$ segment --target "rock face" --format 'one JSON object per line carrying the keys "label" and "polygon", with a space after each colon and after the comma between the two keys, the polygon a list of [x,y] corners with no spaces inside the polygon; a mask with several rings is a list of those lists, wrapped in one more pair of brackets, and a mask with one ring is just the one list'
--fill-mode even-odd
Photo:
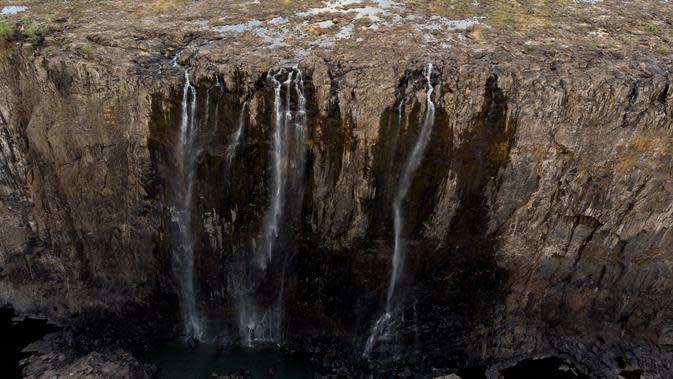
{"label": "rock face", "polygon": [[144,370],[141,364],[136,361],[128,352],[120,351],[103,354],[96,352],[90,353],[68,364],[58,362],[59,357],[54,357],[50,350],[38,358],[42,361],[40,362],[31,362],[25,371],[25,377],[32,379],[60,377],[72,377],[92,379],[102,378],[151,378],[153,373],[149,370]]}
{"label": "rock face", "polygon": [[[158,295],[175,294],[177,284],[171,274],[171,219],[167,201],[182,93],[182,70],[170,63],[173,55],[189,70],[200,100],[197,111],[204,124],[199,136],[203,150],[196,168],[194,217],[196,302],[213,336],[236,336],[236,312],[231,290],[239,261],[259,234],[270,196],[273,91],[267,72],[297,64],[305,74],[309,134],[301,222],[295,226],[296,248],[285,281],[285,329],[290,340],[307,335],[336,337],[357,352],[384,304],[393,246],[391,205],[400,169],[417,137],[425,110],[423,64],[432,60],[437,114],[430,142],[404,205],[408,250],[402,286],[406,301],[403,341],[430,364],[488,365],[493,371],[530,356],[562,355],[593,376],[614,377],[620,368],[637,368],[656,376],[670,371],[673,330],[671,305],[673,236],[673,96],[666,58],[651,53],[590,51],[573,45],[569,50],[511,53],[500,36],[489,48],[478,33],[497,33],[477,26],[451,35],[473,38],[481,48],[460,46],[426,52],[410,38],[396,49],[369,26],[363,40],[331,41],[328,34],[248,51],[244,35],[220,37],[212,46],[212,31],[188,33],[189,27],[160,32],[139,29],[133,37],[121,35],[121,26],[111,31],[117,40],[82,22],[56,31],[84,35],[96,47],[91,54],[65,49],[49,57],[36,44],[14,43],[0,59],[0,303],[67,323],[73,315],[94,311],[118,312],[130,304],[153,305]],[[227,148],[247,100],[247,123],[235,161],[227,162]],[[257,283],[259,297],[275,296],[272,277]]]}
{"label": "rock face", "polygon": [[156,202],[148,193],[152,170],[147,143],[147,97],[129,80],[110,88],[112,77],[95,67],[85,65],[43,64],[36,61],[25,67],[26,57],[18,54],[3,57],[2,70],[2,175],[2,277],[0,288],[4,302],[8,301],[18,309],[36,311],[58,317],[101,306],[114,308],[116,304],[143,299],[152,291],[157,279],[154,239],[158,225]]}

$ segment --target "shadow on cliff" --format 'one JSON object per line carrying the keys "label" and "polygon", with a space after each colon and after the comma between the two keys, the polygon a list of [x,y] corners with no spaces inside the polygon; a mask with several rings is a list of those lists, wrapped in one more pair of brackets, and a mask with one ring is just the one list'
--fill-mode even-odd
{"label": "shadow on cliff", "polygon": [[503,302],[506,294],[505,282],[508,275],[498,265],[496,260],[497,236],[488,232],[489,214],[489,192],[497,192],[499,171],[506,165],[515,134],[516,120],[509,118],[507,98],[499,87],[497,74],[490,74],[485,85],[485,96],[482,110],[460,138],[461,143],[451,151],[451,175],[455,175],[457,206],[441,248],[436,249],[424,248],[414,255],[415,276],[419,282],[417,311],[424,356],[436,365],[443,361],[449,366],[473,366],[479,364],[481,339],[493,322],[496,305]]}
{"label": "shadow on cliff", "polygon": [[[439,107],[430,141],[405,202],[405,231],[408,241],[406,273],[400,283],[400,292],[406,306],[402,340],[410,345],[399,354],[420,357],[436,366],[442,362],[451,367],[476,365],[479,353],[475,345],[491,323],[495,305],[503,300],[506,274],[498,268],[495,257],[497,238],[488,232],[489,192],[498,187],[498,172],[505,165],[513,139],[516,121],[508,118],[507,99],[498,87],[496,75],[491,75],[486,82],[483,108],[456,142],[450,116]],[[287,273],[286,290],[287,313],[285,327],[292,339],[301,336],[335,338],[350,344],[356,354],[363,335],[369,332],[372,320],[382,308],[382,300],[389,278],[392,231],[391,203],[398,175],[417,139],[425,110],[422,102],[410,98],[402,113],[390,108],[381,118],[380,139],[366,165],[376,187],[376,196],[366,200],[366,211],[372,220],[365,239],[345,248],[327,249],[321,246],[308,217],[317,205],[313,203],[318,178],[313,171],[319,162],[323,171],[321,179],[334,185],[342,169],[344,155],[355,150],[355,141],[349,133],[348,120],[344,120],[335,96],[324,114],[318,114],[312,94],[310,75],[306,75],[310,137],[305,176],[306,188],[301,209],[294,210],[304,219],[293,227],[295,247]],[[202,118],[209,116],[202,156],[197,165],[195,214],[210,214],[214,221],[194,220],[197,236],[195,266],[198,276],[199,306],[225,329],[235,316],[226,286],[234,247],[256,234],[267,202],[268,188],[257,179],[267,177],[272,97],[261,78],[258,84],[258,124],[246,131],[240,157],[225,171],[223,145],[242,110],[238,96],[233,93],[215,94],[199,89],[199,97],[206,100],[199,111]],[[155,98],[150,149],[164,183],[156,190],[169,197],[165,185],[170,176],[170,155],[179,113],[178,93],[167,99]],[[457,206],[444,241],[424,239],[423,234],[441,196],[441,187],[448,180],[456,180]],[[167,280],[162,286],[170,293],[170,225],[167,214],[157,253]],[[417,71],[400,82],[398,107],[405,92],[415,93],[424,89],[422,80],[409,80],[423,75]],[[223,240],[207,242],[213,234],[202,229],[209,225],[223,228]],[[275,288],[264,286],[261,295],[276,294]],[[228,214],[234,208],[238,216]]]}
{"label": "shadow on cliff", "polygon": [[[499,170],[506,164],[515,133],[516,121],[508,118],[508,103],[493,74],[485,84],[484,106],[459,138],[453,135],[451,116],[438,107],[431,139],[404,204],[407,262],[399,287],[400,302],[403,306],[403,320],[395,337],[397,346],[385,346],[375,353],[376,364],[388,365],[392,356],[413,364],[424,368],[422,360],[434,366],[444,364],[448,367],[473,367],[480,364],[478,347],[493,322],[495,307],[504,301],[507,273],[498,267],[496,260],[497,236],[489,232],[489,192],[497,190]],[[421,101],[411,98],[402,106],[405,93],[413,94],[424,89],[420,72],[410,72],[399,84],[397,108],[387,110],[381,117],[378,139],[364,175],[371,175],[376,189],[374,197],[364,200],[371,221],[365,239],[357,241],[352,247],[328,252],[307,240],[307,251],[324,251],[320,254],[307,253],[299,257],[298,274],[303,284],[297,287],[302,307],[297,309],[304,327],[326,337],[331,333],[350,345],[351,354],[359,357],[364,340],[385,305],[385,292],[389,281],[393,234],[391,205],[400,172],[417,138],[425,110]],[[424,234],[442,194],[441,189],[447,180],[456,180],[457,207],[443,241],[425,239]],[[344,146],[342,142],[333,150],[331,156],[342,157]],[[339,120],[338,103],[330,114],[330,120]],[[348,136],[339,135],[339,141],[348,141]],[[336,361],[344,357],[332,356]]]}

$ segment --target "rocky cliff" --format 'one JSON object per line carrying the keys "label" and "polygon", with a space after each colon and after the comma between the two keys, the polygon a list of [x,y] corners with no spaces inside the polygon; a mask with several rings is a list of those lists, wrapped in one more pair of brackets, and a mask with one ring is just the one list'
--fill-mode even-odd
{"label": "rocky cliff", "polygon": [[[48,29],[33,37],[19,21],[0,58],[0,232],[0,302],[68,324],[74,315],[98,312],[120,313],[139,304],[149,307],[179,292],[171,268],[171,189],[185,68],[196,90],[201,152],[195,165],[194,268],[196,304],[213,336],[225,340],[236,334],[236,302],[231,293],[245,269],[239,261],[259,235],[271,194],[274,89],[269,77],[279,69],[297,66],[304,73],[308,135],[305,167],[296,168],[305,178],[292,231],[284,294],[285,332],[289,341],[306,335],[334,338],[358,352],[384,303],[393,246],[391,202],[401,168],[416,140],[426,107],[423,68],[430,61],[437,113],[429,145],[403,205],[408,249],[402,284],[405,301],[404,341],[429,365],[483,365],[496,371],[526,357],[563,356],[593,376],[614,377],[620,369],[638,369],[662,378],[672,370],[673,308],[670,304],[673,234],[673,99],[670,55],[664,48],[671,35],[670,4],[657,2],[613,7],[610,3],[541,5],[523,2],[462,5],[435,2],[402,4],[379,1],[271,5],[162,2],[62,5],[31,1],[28,15]],[[253,289],[269,303],[276,294],[271,270]],[[242,117],[246,123],[236,159],[229,161],[227,148]]]}

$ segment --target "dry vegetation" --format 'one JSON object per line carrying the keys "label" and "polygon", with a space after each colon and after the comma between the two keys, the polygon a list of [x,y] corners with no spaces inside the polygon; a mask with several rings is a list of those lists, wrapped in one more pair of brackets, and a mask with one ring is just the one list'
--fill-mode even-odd
{"label": "dry vegetation", "polygon": [[[553,55],[563,50],[576,49],[602,50],[622,53],[640,51],[669,58],[673,49],[673,27],[667,17],[673,10],[673,5],[654,0],[648,1],[641,0],[616,5],[606,1],[597,5],[579,4],[573,0],[546,1],[542,0],[409,0],[403,2],[406,9],[402,13],[426,17],[441,16],[451,20],[458,20],[479,17],[481,23],[466,34],[473,44],[504,47],[513,53]],[[41,33],[46,36],[45,46],[50,46],[52,52],[61,48],[65,37],[73,41],[85,41],[79,32],[97,26],[99,32],[121,28],[134,28],[144,23],[160,31],[164,22],[183,23],[201,20],[216,24],[226,22],[244,22],[250,18],[267,19],[277,16],[293,16],[296,12],[323,5],[323,0],[265,0],[260,3],[212,0],[149,0],[145,1],[127,0],[48,0],[27,0],[20,3],[29,7],[29,11],[24,14],[0,18],[0,41],[11,39],[17,35],[15,26],[21,17],[30,17],[37,29],[25,28],[33,41]],[[310,25],[313,21],[305,28],[309,34],[322,34],[322,30]],[[389,25],[392,34],[396,31],[396,25]]]}

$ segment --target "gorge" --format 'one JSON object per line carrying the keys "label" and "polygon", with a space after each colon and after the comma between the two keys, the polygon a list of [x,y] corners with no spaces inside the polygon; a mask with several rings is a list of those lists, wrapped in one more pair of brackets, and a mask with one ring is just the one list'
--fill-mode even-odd
{"label": "gorge", "polygon": [[19,315],[46,320],[55,326],[31,338],[21,368],[24,377],[235,377],[340,378],[344,377],[469,378],[670,378],[673,372],[673,275],[673,127],[672,54],[659,48],[673,41],[673,4],[654,0],[635,3],[589,2],[319,1],[254,2],[178,1],[27,1],[20,12],[2,14],[0,63],[0,304]]}

